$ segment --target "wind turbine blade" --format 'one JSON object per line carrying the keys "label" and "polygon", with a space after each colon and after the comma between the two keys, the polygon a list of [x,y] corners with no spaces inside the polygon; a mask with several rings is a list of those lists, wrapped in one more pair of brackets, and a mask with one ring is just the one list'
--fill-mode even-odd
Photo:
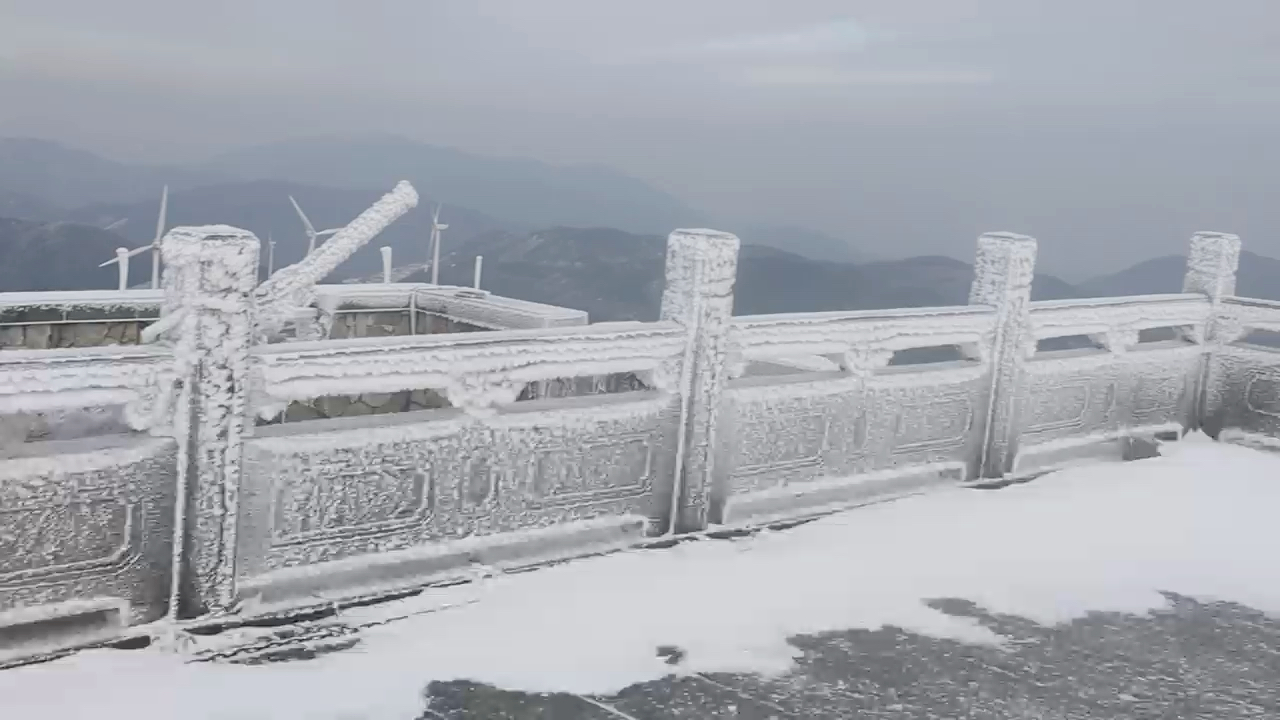
{"label": "wind turbine blade", "polygon": [[121,218],[110,223],[103,228],[104,230],[111,231],[115,230],[121,227],[127,223],[128,218]]}
{"label": "wind turbine blade", "polygon": [[103,268],[116,263],[119,261],[119,257],[113,258],[103,263],[98,266],[99,268]]}
{"label": "wind turbine blade", "polygon": [[132,257],[153,249],[156,246],[152,245],[144,245],[129,251],[125,256],[128,257]]}
{"label": "wind turbine blade", "polygon": [[306,231],[309,237],[315,236],[316,234],[314,227],[295,199],[290,194],[289,199],[303,223]]}
{"label": "wind turbine blade", "polygon": [[433,214],[433,225],[438,224],[439,217],[441,210],[441,206],[438,202],[434,209]]}
{"label": "wind turbine blade", "polygon": [[153,241],[153,245],[158,245],[164,233],[167,220],[167,207],[168,187],[166,183],[163,189],[155,237]]}
{"label": "wind turbine blade", "polygon": [[345,228],[336,228],[332,229],[329,229],[316,233],[317,236],[327,236],[335,234],[339,232]]}

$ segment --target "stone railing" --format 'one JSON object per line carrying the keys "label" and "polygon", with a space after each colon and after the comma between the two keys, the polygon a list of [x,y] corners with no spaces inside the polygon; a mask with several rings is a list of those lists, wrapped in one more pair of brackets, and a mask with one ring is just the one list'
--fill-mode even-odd
{"label": "stone railing", "polygon": [[[510,568],[634,543],[649,537],[792,520],[948,484],[1007,482],[1083,459],[1140,457],[1160,441],[1200,427],[1222,438],[1267,445],[1280,431],[1280,353],[1249,342],[1254,331],[1280,331],[1280,305],[1233,297],[1238,238],[1201,233],[1192,244],[1184,295],[1031,303],[1035,242],[1025,237],[997,233],[980,238],[970,306],[946,308],[732,317],[738,240],[713,231],[677,231],[670,236],[660,321],[587,325],[569,313],[512,329],[263,343],[254,336],[256,238],[223,227],[211,238],[181,228],[166,239],[165,341],[133,348],[0,351],[0,416],[23,419],[42,414],[114,407],[133,429],[66,440],[21,433],[7,441],[0,481],[0,626],[0,652],[15,657],[106,639],[161,616],[177,622],[220,622],[375,597],[489,568]],[[380,287],[357,287],[363,297],[344,306],[354,313],[422,312],[458,322],[482,299],[438,291]],[[496,326],[540,315],[527,304],[503,301]]]}

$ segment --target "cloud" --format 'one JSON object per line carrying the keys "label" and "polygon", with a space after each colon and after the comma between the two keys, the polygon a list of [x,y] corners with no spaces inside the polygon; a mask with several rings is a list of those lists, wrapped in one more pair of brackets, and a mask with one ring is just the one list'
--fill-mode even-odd
{"label": "cloud", "polygon": [[788,31],[743,35],[711,39],[698,43],[653,49],[634,54],[625,59],[635,62],[693,61],[723,61],[858,53],[872,43],[891,39],[891,34],[851,19],[841,19]]}
{"label": "cloud", "polygon": [[868,70],[823,66],[765,66],[746,69],[740,77],[746,84],[760,86],[826,87],[839,86],[880,86],[981,85],[993,83],[994,79],[992,72],[981,70],[938,69]]}

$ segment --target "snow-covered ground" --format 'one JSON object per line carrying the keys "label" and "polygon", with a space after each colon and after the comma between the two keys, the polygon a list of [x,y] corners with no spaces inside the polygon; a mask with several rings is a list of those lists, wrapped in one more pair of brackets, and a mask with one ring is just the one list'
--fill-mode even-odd
{"label": "snow-covered ground", "polygon": [[359,646],[310,661],[254,666],[184,663],[183,655],[159,650],[86,652],[55,662],[0,672],[0,716],[20,718],[117,720],[224,718],[413,718],[421,707],[420,690],[432,679],[472,678],[512,689],[608,692],[673,672],[655,650],[669,644],[687,652],[679,671],[786,672],[794,654],[787,637],[820,631],[888,624],[974,642],[999,643],[1000,638],[967,621],[930,610],[921,600],[948,597],[967,598],[994,610],[1054,623],[1095,610],[1142,612],[1164,606],[1161,589],[1211,599],[1233,600],[1269,612],[1280,612],[1280,527],[1274,521],[1280,502],[1280,457],[1193,437],[1167,449],[1164,457],[1122,465],[1101,465],[1062,472],[1000,491],[952,490],[856,510],[792,529],[735,540],[689,542],[670,549],[627,552],[430,592],[406,601],[346,612],[342,618],[354,623],[407,614],[410,618],[367,629]]}

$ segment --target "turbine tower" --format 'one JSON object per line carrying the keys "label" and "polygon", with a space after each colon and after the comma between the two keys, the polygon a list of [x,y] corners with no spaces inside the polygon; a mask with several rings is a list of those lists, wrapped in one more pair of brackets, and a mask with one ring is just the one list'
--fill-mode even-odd
{"label": "turbine tower", "polygon": [[309,219],[295,199],[290,194],[289,199],[304,225],[304,229],[309,241],[308,248],[308,255],[314,251],[317,244],[317,238],[333,235],[338,232],[341,228],[330,229],[317,232]]}
{"label": "turbine tower", "polygon": [[431,243],[432,250],[431,271],[431,283],[434,285],[439,285],[440,245],[442,231],[450,227],[446,224],[441,224],[439,220],[441,205],[437,204],[433,214],[432,222]]}
{"label": "turbine tower", "polygon": [[[165,231],[167,220],[167,206],[168,188],[166,184],[163,189],[155,236],[151,243],[134,249],[122,254],[118,253],[116,257],[103,263],[98,267],[105,267],[114,263],[121,263],[123,268],[128,266],[124,264],[131,257],[151,249],[152,269],[150,286],[153,290],[159,287],[160,273],[160,243]],[[122,271],[122,284],[127,276],[127,271]],[[123,220],[117,222],[123,225]]]}

